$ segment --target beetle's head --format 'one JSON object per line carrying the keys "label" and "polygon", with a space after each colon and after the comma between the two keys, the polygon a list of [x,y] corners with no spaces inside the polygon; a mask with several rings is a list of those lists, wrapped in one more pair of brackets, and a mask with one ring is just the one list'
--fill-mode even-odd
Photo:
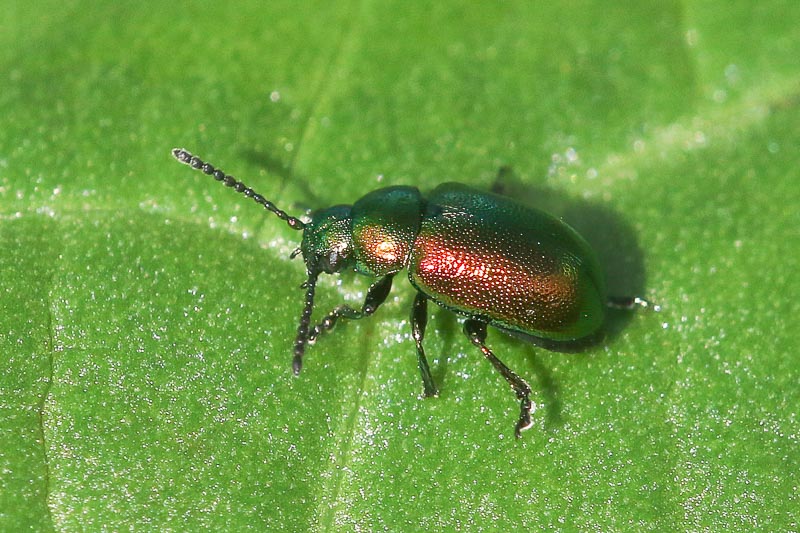
{"label": "beetle's head", "polygon": [[307,223],[281,210],[272,202],[243,183],[183,149],[177,148],[172,150],[172,155],[180,162],[211,176],[218,181],[251,199],[282,220],[291,228],[304,232],[300,249],[305,260],[308,278],[303,285],[306,291],[304,306],[294,346],[293,368],[296,375],[300,372],[304,350],[309,340],[311,315],[313,311],[315,287],[318,276],[321,272],[330,273],[338,272],[354,264],[351,219],[351,206],[336,206],[313,213],[311,221]]}
{"label": "beetle's head", "polygon": [[312,213],[312,221],[305,226],[301,246],[301,251],[308,271],[317,273],[324,272],[329,274],[340,272],[354,264],[351,220],[351,205],[339,205]]}
{"label": "beetle's head", "polygon": [[352,236],[351,214],[352,208],[348,205],[339,205],[311,213],[311,222],[302,223],[303,236],[300,248],[306,267],[308,279],[301,285],[306,291],[303,309],[294,346],[293,368],[295,375],[299,374],[306,345],[309,341],[311,316],[313,311],[315,288],[318,276],[323,272],[330,274],[339,272],[354,264]]}

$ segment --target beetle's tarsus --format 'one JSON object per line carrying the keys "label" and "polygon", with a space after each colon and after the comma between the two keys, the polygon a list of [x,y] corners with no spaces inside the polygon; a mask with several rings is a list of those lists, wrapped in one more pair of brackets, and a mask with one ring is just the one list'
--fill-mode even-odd
{"label": "beetle's tarsus", "polygon": [[654,304],[649,300],[636,296],[609,296],[606,303],[607,307],[615,309],[633,310],[634,308],[639,307],[646,309],[651,309],[657,312],[661,310],[660,305]]}
{"label": "beetle's tarsus", "polygon": [[521,400],[521,410],[519,419],[515,427],[515,438],[521,438],[521,432],[531,428],[533,425],[531,414],[533,410],[533,404],[527,396]]}

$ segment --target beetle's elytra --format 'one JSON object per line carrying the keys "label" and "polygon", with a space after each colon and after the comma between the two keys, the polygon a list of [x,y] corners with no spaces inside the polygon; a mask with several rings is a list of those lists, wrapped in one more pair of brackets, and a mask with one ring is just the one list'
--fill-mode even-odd
{"label": "beetle's elytra", "polygon": [[[302,254],[306,266],[305,301],[294,344],[293,373],[300,373],[305,347],[341,319],[359,319],[373,314],[388,296],[394,276],[404,268],[417,293],[412,306],[411,324],[425,396],[438,395],[423,348],[428,299],[464,317],[463,332],[509,383],[520,402],[520,414],[515,429],[515,436],[531,426],[531,390],[527,382],[502,363],[485,344],[487,324],[511,334],[555,340],[575,340],[592,334],[602,325],[606,304],[628,307],[647,302],[637,298],[606,298],[605,276],[589,244],[567,224],[549,215],[500,196],[455,183],[441,184],[425,199],[416,187],[398,186],[371,191],[351,205],[340,205],[313,212],[308,223],[289,215],[250,188],[183,149],[173,149],[172,154],[179,161],[205,173],[250,198],[286,222],[291,228],[303,231],[301,247],[292,255]],[[378,279],[370,286],[361,310],[344,305],[336,307],[311,328],[315,288],[319,273],[331,274],[350,269]]]}

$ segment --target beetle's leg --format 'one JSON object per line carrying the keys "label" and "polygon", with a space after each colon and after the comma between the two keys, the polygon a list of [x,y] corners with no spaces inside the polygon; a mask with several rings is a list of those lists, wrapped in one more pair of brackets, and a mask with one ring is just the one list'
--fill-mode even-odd
{"label": "beetle's leg", "polygon": [[421,292],[417,292],[412,308],[411,318],[412,336],[416,344],[418,359],[418,364],[422,377],[425,397],[438,396],[438,391],[432,377],[431,372],[425,354],[423,346],[423,342],[427,321],[427,302],[428,298]]}
{"label": "beetle's leg", "polygon": [[607,306],[611,308],[618,309],[632,310],[637,306],[644,308],[651,308],[655,311],[660,311],[660,306],[640,297],[624,296],[609,296],[607,300]]}
{"label": "beetle's leg", "polygon": [[342,305],[337,307],[330,312],[315,326],[310,331],[308,335],[308,342],[312,344],[322,332],[332,329],[339,318],[350,319],[359,319],[373,314],[378,307],[385,301],[391,289],[392,285],[393,274],[383,277],[371,285],[368,290],[361,310],[355,309],[347,305]]}
{"label": "beetle's leg", "polygon": [[464,324],[464,332],[474,346],[478,346],[484,355],[502,375],[514,391],[517,397],[520,401],[520,416],[515,428],[515,436],[519,439],[521,431],[528,429],[532,426],[531,414],[532,408],[532,403],[530,399],[531,389],[527,382],[502,363],[485,344],[486,334],[486,323],[473,319],[467,319]]}
{"label": "beetle's leg", "polygon": [[502,195],[509,195],[507,190],[509,183],[509,177],[512,175],[513,171],[512,167],[508,165],[499,166],[494,182],[490,185],[490,192]]}

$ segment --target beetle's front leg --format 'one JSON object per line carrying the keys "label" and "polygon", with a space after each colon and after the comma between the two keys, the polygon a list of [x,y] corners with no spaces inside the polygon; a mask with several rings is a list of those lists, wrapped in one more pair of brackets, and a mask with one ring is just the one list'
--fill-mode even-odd
{"label": "beetle's front leg", "polygon": [[505,379],[514,391],[520,402],[520,415],[515,428],[515,435],[518,439],[522,431],[532,427],[531,413],[533,405],[530,399],[531,389],[527,382],[502,363],[485,344],[486,334],[486,323],[473,319],[467,319],[464,324],[464,333],[474,345],[478,347],[495,368]]}
{"label": "beetle's front leg", "polygon": [[322,332],[332,329],[339,318],[350,319],[360,319],[373,314],[378,307],[385,301],[391,289],[392,285],[393,273],[380,279],[371,285],[368,290],[361,310],[355,309],[347,305],[338,306],[330,312],[316,325],[309,332],[307,341],[312,344]]}

